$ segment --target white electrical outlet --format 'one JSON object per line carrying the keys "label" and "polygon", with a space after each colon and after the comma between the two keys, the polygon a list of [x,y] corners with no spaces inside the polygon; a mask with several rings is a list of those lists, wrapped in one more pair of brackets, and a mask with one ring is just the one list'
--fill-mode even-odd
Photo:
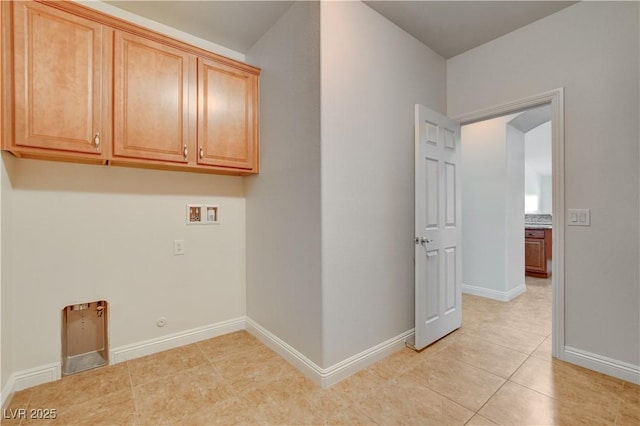
{"label": "white electrical outlet", "polygon": [[568,209],[568,226],[590,226],[590,209]]}
{"label": "white electrical outlet", "polygon": [[174,256],[180,255],[184,255],[186,250],[186,245],[184,240],[174,240],[174,248],[173,252]]}

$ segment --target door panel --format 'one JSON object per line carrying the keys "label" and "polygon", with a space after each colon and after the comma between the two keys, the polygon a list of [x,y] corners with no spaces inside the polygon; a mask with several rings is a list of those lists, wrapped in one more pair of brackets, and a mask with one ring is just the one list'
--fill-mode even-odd
{"label": "door panel", "polygon": [[426,178],[424,186],[426,191],[424,195],[426,203],[425,216],[425,227],[429,229],[437,229],[438,225],[438,209],[439,193],[438,189],[439,179],[439,164],[437,159],[426,158],[425,165],[425,178]]}
{"label": "door panel", "polygon": [[527,270],[531,271],[546,272],[545,265],[546,260],[545,245],[545,239],[529,238],[525,238],[525,266]]}
{"label": "door panel", "polygon": [[416,131],[416,188],[415,241],[416,245],[415,258],[415,292],[416,296],[415,317],[415,349],[421,349],[458,328],[461,323],[461,224],[459,164],[460,156],[460,127],[450,119],[420,105],[416,105],[415,127]]}
{"label": "door panel", "polygon": [[98,156],[103,152],[98,135],[102,130],[102,92],[103,28],[100,24],[32,2],[15,2],[14,7],[15,31],[14,47],[15,51],[15,145],[20,146],[94,154]]}
{"label": "door panel", "polygon": [[456,287],[457,275],[456,273],[457,251],[455,247],[449,247],[444,250],[445,255],[446,275],[445,279],[446,285],[446,290],[445,313],[447,313],[456,308]]}
{"label": "door panel", "polygon": [[198,66],[198,87],[199,107],[198,130],[198,164],[252,170],[257,169],[257,76],[253,74],[211,60],[199,59]]}
{"label": "door panel", "polygon": [[[426,281],[427,288],[423,295],[423,302],[426,303],[426,311],[424,316],[426,324],[435,321],[439,318],[439,288],[438,284],[440,260],[438,251],[428,251],[426,254],[426,263],[425,267]],[[430,297],[434,295],[437,297]]]}
{"label": "door panel", "polygon": [[128,33],[116,32],[114,42],[114,156],[187,163],[188,159],[188,148],[195,144],[189,140],[190,121],[190,110],[195,108],[195,99],[189,99],[189,84],[195,84],[195,57],[178,49]]}

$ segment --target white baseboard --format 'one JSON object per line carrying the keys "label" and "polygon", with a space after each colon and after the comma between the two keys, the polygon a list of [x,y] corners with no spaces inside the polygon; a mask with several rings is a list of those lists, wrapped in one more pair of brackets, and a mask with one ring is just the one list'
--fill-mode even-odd
{"label": "white baseboard", "polygon": [[7,381],[7,382],[0,392],[0,408],[5,409],[7,405],[10,401],[13,394],[13,391],[15,384],[14,376],[12,374]]}
{"label": "white baseboard", "polygon": [[633,383],[640,385],[640,366],[627,363],[567,346],[566,346],[561,358],[565,361],[611,376]]}
{"label": "white baseboard", "polygon": [[465,284],[461,284],[462,292],[468,294],[500,301],[507,302],[512,300],[518,296],[526,292],[526,286],[523,282],[522,284],[506,292],[497,290],[490,289],[483,287],[476,286]]}
{"label": "white baseboard", "polygon": [[17,372],[11,375],[5,386],[2,390],[1,401],[0,405],[4,407],[5,403],[13,393],[27,388],[54,381],[61,378],[61,362],[49,364]]}
{"label": "white baseboard", "polygon": [[324,388],[328,387],[395,352],[403,348],[407,339],[414,334],[414,329],[410,330],[355,355],[328,368],[321,367],[275,335],[251,319],[247,317],[247,330],[267,346],[273,350],[297,368],[317,384]]}
{"label": "white baseboard", "polygon": [[[119,347],[110,350],[110,365],[182,346],[244,329],[246,328],[245,316],[207,326],[200,327],[145,341]],[[4,407],[6,403],[15,392],[37,385],[61,379],[61,362],[50,364],[21,371],[12,374],[0,394],[0,406]]]}
{"label": "white baseboard", "polygon": [[237,331],[246,329],[245,316],[234,319],[206,326],[196,328],[157,338],[115,348],[110,350],[110,364],[114,364],[149,355],[212,338]]}

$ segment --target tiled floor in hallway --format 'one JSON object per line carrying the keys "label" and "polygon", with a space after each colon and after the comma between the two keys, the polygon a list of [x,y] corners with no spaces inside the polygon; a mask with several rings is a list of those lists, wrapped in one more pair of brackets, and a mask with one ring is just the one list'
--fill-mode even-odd
{"label": "tiled floor in hallway", "polygon": [[467,295],[463,296],[463,327],[420,353],[404,349],[328,389],[321,389],[246,332],[239,332],[120,364],[75,375],[16,393],[4,413],[6,418],[19,409],[57,409],[55,421],[3,419],[2,424],[120,424],[143,425],[272,424],[311,425],[321,424],[438,425],[615,424],[640,425],[640,386],[551,359],[551,290],[548,280],[527,279],[528,291],[509,304]]}

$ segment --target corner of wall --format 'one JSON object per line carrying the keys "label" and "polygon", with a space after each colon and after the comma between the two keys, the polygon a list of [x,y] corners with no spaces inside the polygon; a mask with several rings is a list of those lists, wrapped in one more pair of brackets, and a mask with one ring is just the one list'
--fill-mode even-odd
{"label": "corner of wall", "polygon": [[14,363],[12,331],[10,327],[12,311],[12,305],[11,301],[12,293],[11,267],[12,263],[10,257],[12,252],[8,249],[11,230],[11,176],[14,158],[9,154],[3,151],[0,160],[0,389],[2,389],[2,403],[8,397],[6,389],[11,389],[10,382],[15,368]]}
{"label": "corner of wall", "polygon": [[295,2],[246,54],[249,61],[262,68],[260,87],[261,129],[261,174],[246,180],[247,218],[247,316],[257,324],[315,363],[321,363],[321,312],[320,157],[320,6],[318,2]]}

